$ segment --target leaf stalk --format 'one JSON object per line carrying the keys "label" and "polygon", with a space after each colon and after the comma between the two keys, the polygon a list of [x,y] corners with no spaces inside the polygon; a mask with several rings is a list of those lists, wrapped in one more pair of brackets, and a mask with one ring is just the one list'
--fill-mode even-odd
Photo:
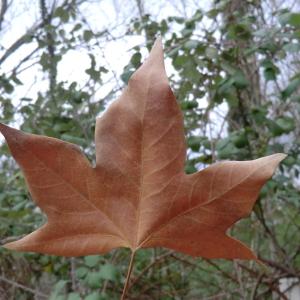
{"label": "leaf stalk", "polygon": [[123,292],[121,298],[121,300],[125,300],[125,299],[129,286],[130,279],[133,268],[134,262],[135,253],[137,252],[133,251],[131,252],[131,256],[129,265],[126,278],[124,285]]}

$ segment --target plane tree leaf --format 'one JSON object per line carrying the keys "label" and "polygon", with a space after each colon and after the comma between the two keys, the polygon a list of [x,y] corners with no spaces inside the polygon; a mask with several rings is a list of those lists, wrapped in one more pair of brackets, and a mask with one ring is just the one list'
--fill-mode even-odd
{"label": "plane tree leaf", "polygon": [[131,77],[127,87],[119,98],[111,104],[104,114],[96,122],[95,139],[96,165],[92,166],[78,147],[74,144],[49,137],[25,133],[2,124],[0,129],[6,140],[13,156],[23,171],[29,190],[35,202],[47,215],[47,223],[32,233],[19,240],[5,245],[6,248],[22,251],[28,251],[65,256],[78,256],[105,253],[115,248],[124,247],[130,248],[134,252],[140,248],[157,247],[167,247],[190,255],[211,258],[232,258],[250,259],[255,258],[253,252],[243,244],[225,233],[236,222],[250,214],[261,187],[272,175],[277,165],[286,156],[280,153],[251,161],[219,162],[199,172],[189,175],[184,173],[186,153],[182,113],[170,88],[164,66],[162,44],[158,39],[147,60]]}

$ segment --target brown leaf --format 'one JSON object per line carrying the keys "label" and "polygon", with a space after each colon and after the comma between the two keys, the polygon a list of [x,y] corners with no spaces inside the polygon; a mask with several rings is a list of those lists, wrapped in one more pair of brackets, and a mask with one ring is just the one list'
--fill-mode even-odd
{"label": "brown leaf", "polygon": [[95,139],[96,143],[96,166],[92,167],[78,147],[72,144],[53,138],[25,133],[4,125],[0,125],[0,130],[5,137],[12,154],[22,169],[31,194],[37,205],[47,214],[48,220],[44,226],[20,240],[4,245],[8,248],[23,251],[31,251],[66,256],[77,256],[107,252],[116,247],[128,247],[135,251],[140,248],[155,247],[166,247],[192,255],[210,258],[239,258],[250,259],[255,257],[251,250],[238,241],[226,235],[226,231],[238,220],[249,215],[261,187],[272,175],[276,166],[286,155],[277,154],[251,161],[239,162],[223,162],[215,164],[193,175],[187,175],[183,172],[186,152],[182,115],[170,88],[164,67],[162,45],[159,39],[154,46],[148,59],[131,78],[127,87],[120,98],[113,102],[101,118],[97,119]]}

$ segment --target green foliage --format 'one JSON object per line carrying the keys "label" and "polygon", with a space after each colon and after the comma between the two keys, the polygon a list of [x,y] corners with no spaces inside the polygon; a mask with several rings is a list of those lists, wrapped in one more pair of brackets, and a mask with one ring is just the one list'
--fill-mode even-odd
{"label": "green foliage", "polygon": [[91,256],[86,256],[84,259],[85,264],[89,267],[94,267],[98,265],[101,259],[99,256],[95,255]]}

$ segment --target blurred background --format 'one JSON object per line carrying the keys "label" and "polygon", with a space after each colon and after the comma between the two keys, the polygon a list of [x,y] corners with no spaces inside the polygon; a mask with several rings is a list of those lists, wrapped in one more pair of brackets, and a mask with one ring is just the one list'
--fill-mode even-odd
{"label": "blurred background", "polygon": [[[94,161],[94,138],[95,118],[102,113],[110,102],[118,97],[132,74],[142,63],[157,36],[162,36],[165,50],[166,67],[170,83],[183,112],[187,146],[186,173],[192,173],[220,160],[247,160],[279,152],[288,154],[275,175],[263,188],[251,216],[233,227],[229,234],[243,241],[255,251],[265,266],[252,262],[240,261],[210,260],[190,257],[164,249],[151,249],[138,252],[128,299],[285,299],[300,300],[300,294],[300,124],[300,0],[170,0],[166,1],[150,0],[1,0],[0,5],[0,121],[25,131],[59,138],[80,145],[90,160]],[[88,300],[119,299],[128,267],[129,251],[120,249],[103,256],[67,258],[27,253],[18,253],[0,248],[0,300],[48,299],[55,300]],[[45,222],[45,216],[34,204],[25,186],[24,178],[0,137],[0,243],[4,244],[31,232]]]}

